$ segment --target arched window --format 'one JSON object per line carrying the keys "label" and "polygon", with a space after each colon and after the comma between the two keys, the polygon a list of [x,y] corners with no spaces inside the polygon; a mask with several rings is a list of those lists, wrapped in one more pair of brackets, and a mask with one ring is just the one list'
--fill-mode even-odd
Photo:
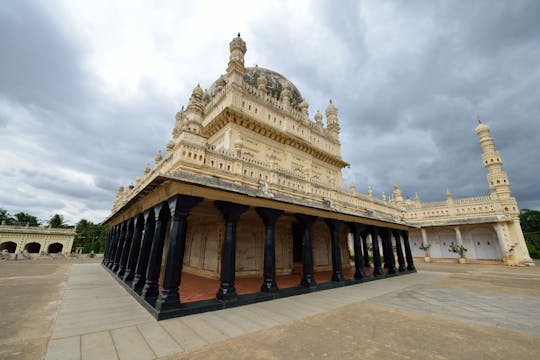
{"label": "arched window", "polygon": [[30,242],[25,245],[24,248],[26,250],[30,253],[39,253],[42,245],[36,242]]}
{"label": "arched window", "polygon": [[5,250],[6,250],[10,253],[15,253],[16,247],[17,246],[15,242],[9,241],[8,241],[0,244],[0,251]]}

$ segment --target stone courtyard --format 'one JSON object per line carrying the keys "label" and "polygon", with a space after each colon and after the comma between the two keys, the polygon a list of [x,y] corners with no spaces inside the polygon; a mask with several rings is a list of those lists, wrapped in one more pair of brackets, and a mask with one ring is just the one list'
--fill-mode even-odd
{"label": "stone courtyard", "polygon": [[498,265],[466,265],[417,262],[418,273],[283,299],[157,322],[128,294],[96,260],[87,259],[0,261],[0,301],[3,311],[0,321],[0,359],[205,359],[358,358],[373,359],[383,357],[430,359],[486,358],[495,359],[539,358],[540,352],[540,267],[506,267]]}

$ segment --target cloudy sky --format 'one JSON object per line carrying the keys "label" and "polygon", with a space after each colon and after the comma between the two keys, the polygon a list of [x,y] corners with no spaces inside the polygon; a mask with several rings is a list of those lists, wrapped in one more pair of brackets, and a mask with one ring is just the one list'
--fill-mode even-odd
{"label": "cloudy sky", "polygon": [[330,98],[340,108],[342,154],[352,167],[344,172],[347,185],[352,181],[364,194],[371,185],[376,195],[390,192],[394,183],[400,184],[406,197],[418,192],[423,201],[442,201],[447,186],[456,198],[488,193],[478,140],[474,132],[478,117],[490,126],[521,208],[540,209],[540,1],[262,1],[50,1],[3,1],[0,5],[0,207],[12,212],[26,211],[44,220],[59,212],[72,224],[82,218],[98,222],[108,215],[118,186],[131,183],[171,137],[175,112],[188,101],[192,88],[198,83],[207,88],[227,67],[229,41],[240,31],[247,44],[246,65],[268,67],[290,78],[310,104],[310,116],[325,108]]}

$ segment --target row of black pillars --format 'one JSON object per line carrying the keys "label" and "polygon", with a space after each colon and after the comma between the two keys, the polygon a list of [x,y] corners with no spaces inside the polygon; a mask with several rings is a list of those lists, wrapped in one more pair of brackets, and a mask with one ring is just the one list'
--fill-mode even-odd
{"label": "row of black pillars", "polygon": [[[113,227],[110,231],[103,262],[107,267],[150,304],[154,304],[158,311],[173,309],[180,304],[179,290],[182,272],[187,230],[187,220],[191,209],[200,202],[201,198],[183,195],[175,195],[169,199]],[[392,230],[375,226],[367,226],[357,223],[346,223],[352,233],[355,256],[355,279],[360,280],[365,277],[364,267],[369,265],[367,238],[368,234],[372,237],[373,277],[384,275],[378,242],[380,236],[388,275],[409,270],[415,270],[409,244],[407,231]],[[217,299],[225,301],[237,299],[235,284],[236,239],[236,224],[241,216],[250,206],[216,200],[215,204],[222,214],[225,222],[225,230],[221,253],[220,287],[216,295]],[[275,225],[283,211],[266,208],[254,208],[265,225],[263,281],[261,287],[261,292],[275,292],[279,290],[276,280]],[[313,272],[312,229],[317,217],[298,213],[295,217],[302,229],[302,259],[303,267],[301,285],[308,288],[317,286]],[[324,219],[331,233],[332,263],[332,282],[341,282],[345,280],[342,272],[340,240],[339,235],[342,221],[333,219]],[[169,219],[171,223],[169,230],[169,244],[163,274],[161,274],[163,252]],[[395,239],[398,265],[396,270],[391,236]],[[160,274],[162,279],[160,292],[159,284]],[[404,247],[405,258],[402,251]]]}

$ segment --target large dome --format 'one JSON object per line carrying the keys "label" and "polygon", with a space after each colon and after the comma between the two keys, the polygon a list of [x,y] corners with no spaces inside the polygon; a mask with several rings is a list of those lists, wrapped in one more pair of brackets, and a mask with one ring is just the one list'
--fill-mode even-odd
{"label": "large dome", "polygon": [[[284,76],[274,71],[257,66],[253,67],[249,67],[245,68],[244,79],[243,77],[244,82],[256,88],[258,87],[258,80],[263,74],[266,79],[266,89],[268,94],[277,99],[280,99],[281,93],[286,87],[289,91],[290,95],[290,102],[293,107],[297,108],[300,103],[304,101],[303,97],[294,84]],[[215,91],[225,85],[226,80],[225,76],[222,75],[209,89],[210,96],[214,96]]]}

